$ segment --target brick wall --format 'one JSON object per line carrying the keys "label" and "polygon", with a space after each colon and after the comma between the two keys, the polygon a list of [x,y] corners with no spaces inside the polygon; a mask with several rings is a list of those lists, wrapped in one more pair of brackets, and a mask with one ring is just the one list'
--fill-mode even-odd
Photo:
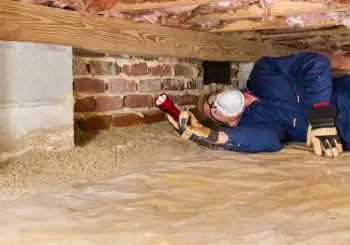
{"label": "brick wall", "polygon": [[75,112],[75,116],[76,129],[84,131],[93,131],[105,129],[115,126],[126,126],[138,124],[146,124],[158,122],[165,120],[165,116],[154,104],[154,99],[157,94],[164,92],[172,97],[178,107],[182,108],[195,106],[198,98],[204,91],[203,80],[203,73],[200,61],[179,59],[143,57],[133,57],[109,54],[101,54],[88,52],[80,50],[74,50],[73,70],[74,82],[73,86],[74,90],[75,104],[74,108]]}

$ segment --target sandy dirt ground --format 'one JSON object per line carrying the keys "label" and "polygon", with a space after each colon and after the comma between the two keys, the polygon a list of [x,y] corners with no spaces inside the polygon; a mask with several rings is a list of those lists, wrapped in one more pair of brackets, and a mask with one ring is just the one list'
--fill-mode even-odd
{"label": "sandy dirt ground", "polygon": [[[288,146],[283,151],[276,154],[240,154],[232,152],[203,150],[180,154],[176,157],[169,155],[161,160],[156,160],[146,153],[135,167],[120,171],[121,167],[110,168],[109,175],[82,179],[69,183],[57,185],[38,194],[17,199],[0,202],[0,245],[67,245],[218,245],[350,245],[350,178],[349,153],[333,160],[318,157],[308,150]],[[71,174],[69,178],[101,172],[93,170],[86,171],[90,159],[94,162],[104,162],[100,167],[112,164],[113,154],[108,154],[102,150],[109,148],[107,141],[102,140],[100,149],[85,155],[81,153],[57,158],[70,159],[86,167],[77,174]],[[57,178],[46,178],[54,171],[49,167],[42,167],[46,171],[36,176],[47,179],[39,183],[43,184]],[[175,151],[160,147],[153,151],[149,150],[149,154],[158,154]],[[170,135],[167,142],[173,146],[185,147]],[[147,145],[161,140],[161,136],[154,135]],[[30,162],[40,161],[47,164],[49,157],[42,159],[38,156]],[[151,127],[147,135],[160,127],[155,126]],[[152,164],[143,164],[148,159],[152,160]],[[85,151],[94,140],[86,145]],[[62,170],[62,175],[70,172]]]}
{"label": "sandy dirt ground", "polygon": [[346,153],[335,159],[314,156],[312,150],[300,145],[288,145],[281,152],[269,154],[242,154],[224,151],[213,151],[199,147],[178,137],[169,125],[162,123],[153,125],[110,130],[99,134],[77,138],[78,147],[68,152],[54,153],[37,153],[3,165],[1,169],[2,196],[4,200],[0,201],[0,244],[5,245],[122,245],[307,245],[350,245],[350,154]]}
{"label": "sandy dirt ground", "polygon": [[76,148],[70,151],[60,152],[48,152],[29,154],[18,159],[9,161],[0,165],[0,199],[11,199],[36,193],[52,186],[62,183],[67,183],[82,178],[86,178],[94,176],[104,176],[113,173],[135,168],[153,163],[164,158],[168,159],[173,156],[182,155],[194,151],[199,148],[192,143],[181,140],[173,129],[166,122],[150,125],[135,126],[122,128],[114,128],[99,133],[83,134],[76,135]]}

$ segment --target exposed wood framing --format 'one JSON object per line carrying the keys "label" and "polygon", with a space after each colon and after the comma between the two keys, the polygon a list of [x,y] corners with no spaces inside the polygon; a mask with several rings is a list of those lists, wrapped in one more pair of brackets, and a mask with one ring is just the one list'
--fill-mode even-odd
{"label": "exposed wood framing", "polygon": [[253,5],[244,6],[240,8],[234,10],[230,10],[226,13],[213,13],[202,15],[198,15],[193,17],[192,19],[188,20],[188,22],[193,23],[202,21],[221,20],[231,20],[240,19],[255,18],[259,18],[263,17],[264,13],[264,11],[259,4],[251,4]]}
{"label": "exposed wood framing", "polygon": [[267,44],[236,40],[232,40],[232,37],[225,37],[213,34],[202,33],[163,27],[157,25],[132,23],[126,20],[114,19],[107,19],[99,16],[93,17],[84,17],[77,12],[48,7],[32,4],[13,1],[0,1],[0,40],[33,42],[64,45],[100,52],[118,52],[142,55],[165,56],[195,58],[206,60],[220,60],[253,61],[262,56],[271,55],[269,47]]}
{"label": "exposed wood framing", "polygon": [[232,33],[232,37],[236,37],[238,36],[244,39],[255,39],[268,40],[295,38],[306,38],[319,35],[350,35],[350,31],[348,28],[344,27],[332,27],[330,28],[310,29],[304,28],[302,29],[298,28],[280,29],[280,31],[274,31],[274,33],[266,33],[259,31],[250,31],[236,32]]}
{"label": "exposed wood framing", "polygon": [[110,9],[106,11],[102,11],[105,13],[118,12],[129,12],[142,10],[151,9],[163,8],[172,7],[178,7],[190,5],[198,5],[203,4],[218,3],[223,1],[221,0],[171,0],[170,1],[162,2],[151,2],[139,3],[131,4],[117,3]]}
{"label": "exposed wood framing", "polygon": [[280,1],[268,5],[269,13],[270,16],[278,16],[289,15],[300,14],[313,13],[330,12],[349,11],[350,9],[350,5],[348,4],[326,4],[320,3],[304,2],[290,1],[286,0],[284,1]]}
{"label": "exposed wood framing", "polygon": [[[350,11],[350,4],[325,4],[321,3],[299,2],[291,1],[285,0],[287,1],[279,1],[275,3],[271,3],[267,5],[268,12],[267,10],[266,16],[283,16],[299,14],[316,13],[325,12],[329,12]],[[216,20],[233,20],[240,19],[259,18],[263,17],[265,12],[260,4],[257,3],[234,10],[230,10],[226,13],[212,13],[200,16],[196,16],[188,21],[191,22],[205,21]]]}
{"label": "exposed wood framing", "polygon": [[[294,28],[294,26],[290,25],[289,26],[283,18],[276,18],[278,19],[262,21],[260,20],[239,20],[219,28],[214,28],[208,31],[211,32],[230,32],[239,31],[256,30],[279,29]],[[308,22],[306,26],[308,27],[312,26],[313,27],[320,27],[335,26],[340,25],[342,24],[335,20],[325,20],[321,21],[315,20],[317,21],[312,21]]]}

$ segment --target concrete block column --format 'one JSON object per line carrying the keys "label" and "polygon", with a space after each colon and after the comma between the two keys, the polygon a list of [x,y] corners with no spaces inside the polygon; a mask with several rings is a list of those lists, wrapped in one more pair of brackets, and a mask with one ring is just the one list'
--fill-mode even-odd
{"label": "concrete block column", "polygon": [[0,162],[34,149],[45,150],[62,150],[74,147],[73,108],[74,104],[74,100],[72,92],[73,81],[72,70],[72,51],[70,47],[19,42],[8,42],[0,41]]}
{"label": "concrete block column", "polygon": [[252,70],[254,66],[254,63],[239,63],[237,78],[238,78],[239,89],[240,89],[244,88]]}

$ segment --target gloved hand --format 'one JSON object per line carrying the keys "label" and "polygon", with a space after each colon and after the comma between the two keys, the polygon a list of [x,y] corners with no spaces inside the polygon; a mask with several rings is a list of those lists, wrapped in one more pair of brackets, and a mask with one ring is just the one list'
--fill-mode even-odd
{"label": "gloved hand", "polygon": [[309,146],[313,145],[314,150],[315,154],[321,156],[324,152],[327,157],[336,157],[343,152],[342,144],[336,128],[334,124],[335,119],[337,112],[337,108],[331,105],[326,106],[312,107],[308,110],[307,118],[309,122],[309,126],[307,136],[307,145]]}
{"label": "gloved hand", "polygon": [[203,126],[198,121],[192,113],[188,111],[182,111],[179,116],[178,122],[175,121],[171,116],[167,115],[169,121],[181,136],[183,138],[187,140],[191,140],[203,146],[212,148],[214,143],[218,141],[219,132]]}

